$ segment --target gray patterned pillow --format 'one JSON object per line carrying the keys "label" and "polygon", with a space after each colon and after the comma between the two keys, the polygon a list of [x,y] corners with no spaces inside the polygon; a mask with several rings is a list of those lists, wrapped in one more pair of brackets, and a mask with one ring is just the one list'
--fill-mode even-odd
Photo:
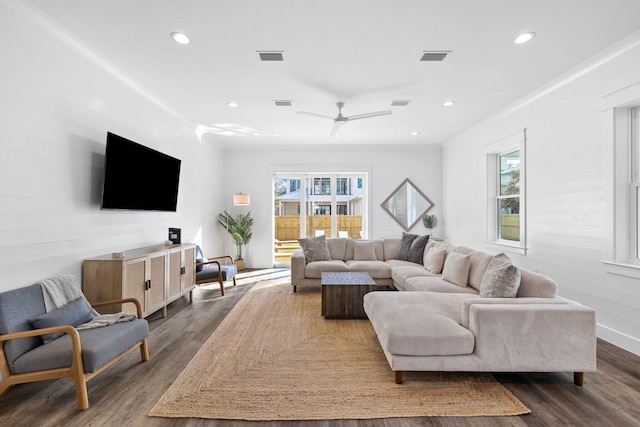
{"label": "gray patterned pillow", "polygon": [[297,239],[304,253],[306,263],[314,261],[326,261],[331,260],[331,258],[326,240],[326,236],[322,235],[317,237]]}
{"label": "gray patterned pillow", "polygon": [[520,271],[503,252],[493,257],[488,266],[483,276],[480,287],[480,297],[508,298],[512,298],[516,297],[520,285],[521,277]]}

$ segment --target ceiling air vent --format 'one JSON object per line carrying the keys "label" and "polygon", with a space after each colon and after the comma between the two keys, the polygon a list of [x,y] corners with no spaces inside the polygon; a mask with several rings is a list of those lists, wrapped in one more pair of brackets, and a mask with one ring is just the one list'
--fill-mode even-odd
{"label": "ceiling air vent", "polygon": [[391,102],[391,106],[406,106],[412,101],[410,100],[394,100]]}
{"label": "ceiling air vent", "polygon": [[281,52],[265,51],[258,51],[261,61],[283,61],[283,53]]}
{"label": "ceiling air vent", "polygon": [[450,51],[425,51],[422,56],[420,60],[421,61],[434,61],[438,62],[443,61]]}
{"label": "ceiling air vent", "polygon": [[292,101],[290,100],[274,100],[275,106],[282,107],[291,107],[292,105]]}

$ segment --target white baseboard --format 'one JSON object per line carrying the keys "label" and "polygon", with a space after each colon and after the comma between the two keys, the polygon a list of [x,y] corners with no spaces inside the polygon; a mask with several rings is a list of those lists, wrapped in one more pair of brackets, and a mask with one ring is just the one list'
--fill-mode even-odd
{"label": "white baseboard", "polygon": [[607,327],[597,323],[597,337],[601,339],[617,346],[625,350],[640,356],[640,339],[628,335],[616,330]]}

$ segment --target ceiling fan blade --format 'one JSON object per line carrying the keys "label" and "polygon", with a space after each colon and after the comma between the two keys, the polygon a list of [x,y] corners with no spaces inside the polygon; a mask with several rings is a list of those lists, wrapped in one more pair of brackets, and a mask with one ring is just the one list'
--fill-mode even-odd
{"label": "ceiling fan blade", "polygon": [[334,125],[330,133],[330,136],[335,136],[337,133],[340,127],[346,123],[346,121],[336,121],[335,120]]}
{"label": "ceiling fan blade", "polygon": [[362,119],[366,118],[379,116],[392,114],[392,110],[384,110],[386,111],[381,111],[362,114],[349,116],[345,118],[347,121]]}
{"label": "ceiling fan blade", "polygon": [[324,115],[315,113],[302,111],[299,111],[296,113],[300,114],[314,117],[325,118],[332,120],[336,119],[334,118],[336,117],[328,116]]}

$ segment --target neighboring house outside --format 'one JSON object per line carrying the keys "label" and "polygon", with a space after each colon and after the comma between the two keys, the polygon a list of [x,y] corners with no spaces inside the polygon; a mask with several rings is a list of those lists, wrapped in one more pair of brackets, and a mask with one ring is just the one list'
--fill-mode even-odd
{"label": "neighboring house outside", "polygon": [[[362,180],[359,178],[337,178],[336,187],[336,195],[337,215],[362,215]],[[309,184],[306,189],[306,196],[307,204],[306,215],[310,216],[315,215],[331,215],[331,205],[332,195],[330,189],[330,178],[320,177],[308,178]],[[296,179],[283,179],[287,191],[283,194],[275,197],[275,216],[294,215],[300,215],[300,180]]]}

